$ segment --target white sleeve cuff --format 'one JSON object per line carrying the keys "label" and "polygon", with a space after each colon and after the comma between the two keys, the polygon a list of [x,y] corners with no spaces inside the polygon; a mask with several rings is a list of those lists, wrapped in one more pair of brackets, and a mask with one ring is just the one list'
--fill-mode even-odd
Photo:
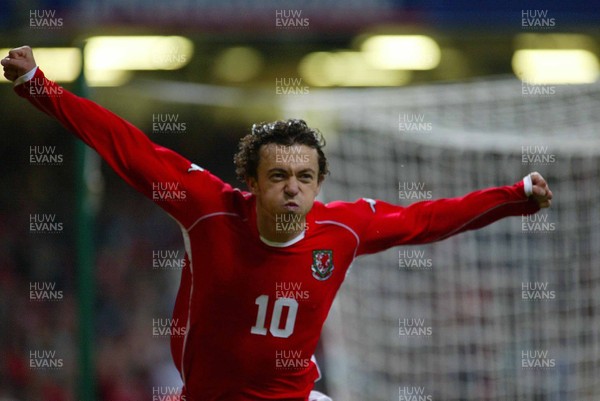
{"label": "white sleeve cuff", "polygon": [[531,175],[529,174],[523,178],[524,186],[524,191],[526,195],[527,196],[531,196],[533,193],[533,185],[531,177]]}
{"label": "white sleeve cuff", "polygon": [[26,82],[31,80],[34,76],[38,68],[38,66],[36,66],[28,72],[21,76],[16,79],[13,84],[15,87]]}

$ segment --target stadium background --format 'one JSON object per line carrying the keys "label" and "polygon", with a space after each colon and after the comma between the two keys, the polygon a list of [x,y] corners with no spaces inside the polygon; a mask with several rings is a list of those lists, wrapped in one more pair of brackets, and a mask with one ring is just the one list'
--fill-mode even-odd
{"label": "stadium background", "polygon": [[[398,114],[417,116],[424,114],[434,130],[457,114],[447,113],[443,100],[431,109],[406,109],[410,96],[421,97],[420,86],[458,81],[493,80],[515,75],[510,63],[520,34],[583,34],[591,44],[591,51],[597,56],[599,8],[590,2],[466,2],[418,1],[224,2],[64,1],[7,1],[0,8],[0,49],[26,44],[34,47],[71,47],[85,38],[100,35],[182,35],[194,42],[193,56],[183,68],[171,71],[137,71],[119,87],[90,87],[89,97],[146,131],[154,141],[173,149],[236,186],[231,160],[238,141],[255,121],[297,116],[322,129],[326,136],[336,131],[375,139],[380,123],[383,131],[398,123]],[[82,382],[79,355],[76,232],[76,185],[74,140],[63,128],[16,97],[8,84],[0,85],[2,140],[0,244],[0,400],[77,400]],[[94,375],[98,400],[151,400],[156,389],[178,386],[165,337],[153,335],[153,320],[169,319],[177,283],[178,269],[153,269],[155,251],[183,251],[179,228],[160,209],[128,187],[104,165],[93,232],[94,291],[93,322]],[[353,91],[327,95],[298,70],[303,58],[311,53],[355,50],[362,35],[373,33],[427,34],[436,39],[442,50],[441,64],[432,70],[414,71],[383,92],[359,88],[363,84],[332,84],[354,87]],[[597,344],[599,321],[591,292],[570,291],[568,286],[556,289],[560,298],[588,304],[585,316],[576,321],[575,335],[560,338],[575,343],[571,349],[585,353],[585,380],[567,383],[568,387],[544,393],[547,381],[529,377],[541,387],[503,398],[475,385],[487,377],[472,377],[460,369],[449,379],[469,390],[441,393],[429,382],[426,387],[435,399],[598,399],[600,392],[593,382],[600,360]],[[339,196],[384,198],[397,189],[399,175],[378,185],[368,176],[356,175],[361,184],[352,184],[351,165],[359,159],[367,172],[377,160],[377,151],[392,146],[384,140],[367,156],[366,147],[379,140],[368,140],[351,149],[342,173],[333,171],[332,184],[353,189]],[[395,368],[403,361],[381,358],[374,350],[375,359],[360,355],[370,364],[380,362],[378,376],[354,375],[355,383],[386,382],[388,387],[365,390],[384,399],[396,399],[401,388],[413,390],[424,380],[421,372],[407,381]],[[488,164],[484,161],[461,164],[461,153],[410,179],[433,186],[435,195],[454,196],[459,186],[442,187],[445,172],[455,176]],[[250,49],[257,71],[238,82],[246,67],[228,74],[227,51],[234,47]],[[598,231],[596,198],[590,195],[577,207],[590,210],[585,238],[575,238],[597,247]],[[59,233],[31,233],[29,222],[32,214],[54,215],[64,228]],[[546,10],[557,23],[547,29],[522,26],[522,10]],[[63,159],[58,165],[33,165],[30,160],[31,146],[52,146]],[[54,284],[63,297],[53,302],[30,300],[30,287],[40,282]],[[321,358],[325,379],[319,386],[330,392],[333,384],[326,379],[338,377],[344,361],[330,351],[330,358]],[[276,10],[298,10],[309,24],[299,29],[276,26]],[[63,22],[60,28],[31,27],[29,14],[35,10],[53,11]],[[31,361],[39,350],[54,351],[62,366],[55,369],[31,369]],[[177,117],[186,127],[175,133],[154,132],[153,117],[157,115]],[[584,280],[591,290],[598,284],[598,254],[587,248]],[[408,147],[404,154],[409,165],[420,166],[439,160],[418,146]],[[568,183],[572,176],[557,174],[561,169],[576,170],[577,164],[561,164],[560,155],[554,165],[534,167]],[[498,168],[509,162],[520,163],[521,146],[497,152]],[[472,174],[463,188],[476,189],[480,184],[499,185],[510,179],[499,174],[485,181]],[[575,188],[597,187],[597,155],[590,158],[592,167]],[[407,343],[399,345],[420,350],[435,366],[444,362],[435,355],[445,350]],[[380,98],[361,113],[351,107],[366,96]],[[466,113],[476,122],[480,113],[493,113],[495,105],[479,110],[473,102]],[[522,85],[513,86],[512,96],[527,104],[536,103],[538,98],[521,96]],[[585,137],[576,139],[581,149],[598,144],[596,138]],[[530,329],[542,331],[554,320],[552,313]],[[473,93],[459,90],[445,94],[447,102]],[[573,103],[550,96],[555,111]],[[593,111],[588,109],[589,128],[599,127]],[[430,251],[439,269],[445,254]],[[492,99],[499,93],[490,86],[482,97]],[[388,288],[374,291],[388,296],[401,295]],[[280,94],[298,85],[302,94]],[[597,87],[588,94],[590,101],[598,102]],[[458,352],[482,355],[475,346]],[[364,277],[357,283],[366,291],[371,287]],[[391,266],[387,274],[407,275]],[[510,319],[521,323],[527,316],[518,314]],[[501,137],[488,147],[504,147]],[[557,137],[554,149],[569,136]],[[493,238],[474,239],[477,246]],[[78,90],[75,83],[66,83],[67,89]],[[361,328],[361,321],[343,328]],[[406,99],[389,110],[395,99]],[[574,127],[563,123],[563,134]],[[430,317],[424,311],[410,317]],[[457,124],[454,133],[469,124]],[[419,364],[413,350],[411,363]],[[522,170],[505,167],[516,175]],[[403,86],[416,86],[407,93]],[[380,353],[396,354],[385,348]],[[400,156],[391,166],[403,162]]]}

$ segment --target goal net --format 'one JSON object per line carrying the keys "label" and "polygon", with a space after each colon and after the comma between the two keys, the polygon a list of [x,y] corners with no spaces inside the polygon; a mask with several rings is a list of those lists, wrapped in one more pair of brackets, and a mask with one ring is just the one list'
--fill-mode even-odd
{"label": "goal net", "polygon": [[507,218],[480,230],[467,232],[434,244],[400,247],[356,260],[337,298],[324,331],[325,351],[324,371],[334,400],[359,401],[420,400],[600,400],[600,267],[600,161],[600,85],[560,86],[534,86],[509,77],[456,84],[445,84],[397,89],[364,89],[312,90],[308,96],[286,96],[282,105],[286,117],[300,117],[322,130],[328,141],[326,149],[332,171],[323,188],[322,201],[368,197],[404,205],[423,200],[460,196],[476,189],[514,183],[531,171],[539,171],[548,181],[555,195],[552,207],[532,216]]}

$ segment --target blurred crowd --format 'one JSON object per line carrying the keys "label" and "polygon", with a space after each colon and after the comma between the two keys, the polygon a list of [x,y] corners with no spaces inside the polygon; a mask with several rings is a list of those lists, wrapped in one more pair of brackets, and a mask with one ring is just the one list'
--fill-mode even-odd
{"label": "blurred crowd", "polygon": [[[23,162],[3,176],[3,183],[11,189],[2,195],[3,206],[0,212],[1,261],[0,266],[0,401],[78,401],[77,390],[80,380],[78,360],[79,340],[76,250],[74,238],[76,224],[71,167],[68,162],[60,166],[31,166]],[[98,399],[109,401],[131,401],[152,400],[153,391],[159,386],[180,387],[178,375],[171,360],[168,337],[153,335],[153,319],[170,319],[180,271],[152,269],[153,250],[182,250],[181,235],[176,223],[151,202],[128,188],[111,172],[105,171],[105,194],[93,228],[95,239],[94,297],[94,336],[93,343]],[[34,233],[30,231],[29,216],[35,213],[53,214],[62,224],[64,230],[54,233]],[[48,283],[59,296],[52,300],[30,298],[30,287],[40,282]],[[59,143],[57,147],[69,153],[68,146]],[[40,355],[46,355],[45,360],[40,363]]]}

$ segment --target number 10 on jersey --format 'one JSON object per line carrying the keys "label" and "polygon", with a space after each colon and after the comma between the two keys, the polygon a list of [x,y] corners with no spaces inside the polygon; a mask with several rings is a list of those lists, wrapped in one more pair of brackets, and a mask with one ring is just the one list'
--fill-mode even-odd
{"label": "number 10 on jersey", "polygon": [[[278,298],[274,304],[273,311],[270,323],[269,331],[274,337],[287,338],[293,333],[298,307],[298,302],[292,298]],[[269,295],[262,295],[256,298],[255,303],[258,307],[258,311],[256,323],[251,329],[251,334],[263,335],[267,335],[267,329],[265,325],[267,311],[269,303]],[[281,328],[281,322],[282,312],[284,307],[288,308],[287,318],[283,328]]]}

